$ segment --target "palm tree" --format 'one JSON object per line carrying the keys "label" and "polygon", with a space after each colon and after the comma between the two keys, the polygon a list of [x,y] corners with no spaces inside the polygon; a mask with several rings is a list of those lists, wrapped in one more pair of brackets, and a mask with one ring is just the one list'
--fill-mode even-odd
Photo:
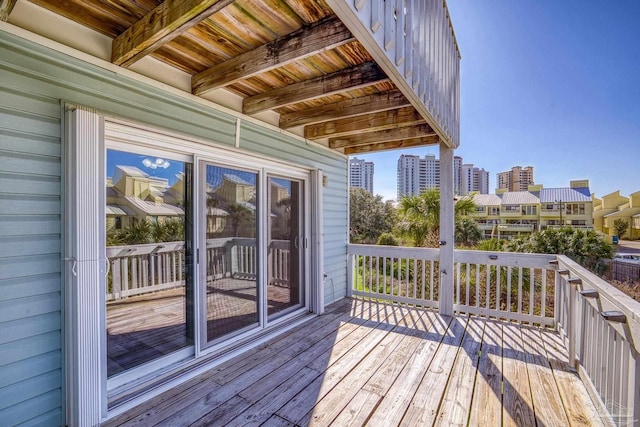
{"label": "palm tree", "polygon": [[[400,219],[398,223],[398,229],[403,236],[411,239],[416,246],[422,246],[437,247],[439,233],[440,219],[440,194],[439,190],[428,190],[423,192],[419,195],[403,197],[400,201],[398,211],[400,215]],[[470,216],[476,211],[476,206],[471,198],[466,197],[457,201],[454,205],[454,222]]]}
{"label": "palm tree", "polygon": [[232,224],[233,234],[235,237],[239,237],[238,235],[238,231],[241,224],[250,222],[253,218],[253,214],[251,210],[239,204],[233,204],[228,206],[226,210],[227,210],[229,214],[229,218]]}

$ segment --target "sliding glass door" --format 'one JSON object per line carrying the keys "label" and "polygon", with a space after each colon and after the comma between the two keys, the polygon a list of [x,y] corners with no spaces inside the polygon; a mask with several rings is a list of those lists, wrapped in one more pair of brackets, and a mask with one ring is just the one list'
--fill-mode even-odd
{"label": "sliding glass door", "polygon": [[307,245],[304,224],[304,181],[268,176],[269,199],[268,204],[270,210],[268,220],[267,290],[266,294],[267,302],[268,320],[274,319],[304,305],[305,299],[304,280],[304,256]]}
{"label": "sliding glass door", "polygon": [[250,171],[231,168],[210,164],[202,164],[204,175],[204,214],[201,219],[204,235],[204,244],[201,244],[201,259],[205,263],[204,274],[200,281],[204,289],[203,293],[206,337],[205,345],[255,327],[259,326],[259,285],[258,264],[261,258],[258,249],[258,215],[260,195],[258,186],[259,173]]}

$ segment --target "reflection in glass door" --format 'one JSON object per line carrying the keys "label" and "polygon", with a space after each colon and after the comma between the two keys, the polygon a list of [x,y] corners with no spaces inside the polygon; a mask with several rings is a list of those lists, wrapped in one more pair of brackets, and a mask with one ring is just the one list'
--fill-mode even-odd
{"label": "reflection in glass door", "polygon": [[304,305],[304,291],[303,268],[304,250],[307,243],[304,235],[303,210],[304,205],[303,190],[303,182],[280,178],[268,177],[269,198],[268,203],[269,208],[268,227],[267,300],[267,312],[270,320]]}
{"label": "reflection in glass door", "polygon": [[192,163],[108,149],[107,154],[106,204],[106,255],[110,266],[106,284],[107,378],[111,377],[193,345],[193,297],[192,262],[191,191]]}
{"label": "reflection in glass door", "polygon": [[204,206],[206,221],[205,231],[206,253],[201,256],[205,264],[206,277],[202,279],[205,287],[204,298],[206,318],[206,337],[205,342],[209,343],[258,325],[259,321],[258,300],[259,296],[258,287],[257,220],[258,200],[257,187],[258,177],[257,173],[205,164],[205,185]]}

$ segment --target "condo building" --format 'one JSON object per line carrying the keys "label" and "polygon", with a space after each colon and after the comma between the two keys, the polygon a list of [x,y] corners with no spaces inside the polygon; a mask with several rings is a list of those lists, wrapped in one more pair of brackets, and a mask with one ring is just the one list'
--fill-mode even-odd
{"label": "condo building", "polygon": [[463,164],[460,168],[460,181],[461,183],[460,188],[457,194],[462,195],[467,195],[473,192],[476,192],[482,194],[488,194],[489,190],[489,172],[483,169],[476,167],[472,164]]}
{"label": "condo building", "polygon": [[[401,155],[398,161],[397,172],[397,189],[398,197],[417,195],[426,190],[440,189],[440,161],[433,154],[422,157],[415,155]],[[466,195],[473,191],[484,194],[488,193],[489,183],[489,173],[483,169],[475,167],[471,164],[464,164],[461,156],[455,156],[453,161],[454,195]]]}
{"label": "condo building", "polygon": [[495,195],[473,194],[473,200],[477,207],[476,219],[485,237],[507,238],[525,233],[568,226],[583,229],[592,229],[594,222],[594,212],[588,180],[570,181],[570,186],[561,188],[545,188],[541,185],[530,185],[526,191],[517,191],[497,190]]}
{"label": "condo building", "polygon": [[350,179],[350,186],[353,187],[366,189],[365,190],[373,195],[374,163],[370,161],[366,161],[363,159],[359,159],[356,157],[350,159],[349,165]]}
{"label": "condo building", "polygon": [[497,173],[497,189],[505,189],[508,191],[527,191],[529,185],[534,185],[533,170],[532,166],[523,167],[519,166],[515,166],[509,171]]}

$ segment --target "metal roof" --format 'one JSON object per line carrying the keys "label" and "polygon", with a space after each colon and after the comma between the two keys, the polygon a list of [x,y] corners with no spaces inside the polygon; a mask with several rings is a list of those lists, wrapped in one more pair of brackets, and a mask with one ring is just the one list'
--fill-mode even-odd
{"label": "metal roof", "polygon": [[126,212],[124,208],[117,205],[113,205],[109,204],[106,207],[106,215],[126,216],[131,214]]}
{"label": "metal roof", "polygon": [[567,187],[563,188],[542,188],[540,195],[540,203],[549,203],[558,201],[567,202],[591,202],[590,192],[588,188],[572,188]]}
{"label": "metal roof", "polygon": [[132,177],[138,177],[149,178],[149,175],[138,168],[134,166],[116,165],[116,168],[119,169],[125,174]]}
{"label": "metal roof", "polygon": [[501,199],[498,195],[492,194],[476,194],[473,198],[473,202],[478,206],[499,206],[501,203]]}
{"label": "metal roof", "polygon": [[538,204],[540,201],[538,197],[527,191],[520,191],[516,192],[507,192],[502,195],[502,205],[510,205],[533,204]]}
{"label": "metal roof", "polygon": [[137,208],[143,212],[148,215],[157,216],[173,216],[184,215],[184,211],[179,207],[175,206],[165,203],[156,203],[142,200],[136,197],[130,196],[126,196],[125,199],[133,206]]}

